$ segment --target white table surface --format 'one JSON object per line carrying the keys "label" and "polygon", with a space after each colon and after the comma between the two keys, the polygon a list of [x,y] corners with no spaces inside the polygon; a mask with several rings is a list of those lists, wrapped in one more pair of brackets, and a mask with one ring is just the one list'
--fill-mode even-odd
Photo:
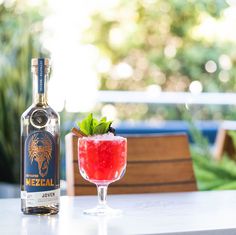
{"label": "white table surface", "polygon": [[213,191],[211,192],[170,193],[153,194],[117,195],[108,196],[109,205],[123,210],[123,216],[110,218],[87,216],[82,213],[83,209],[92,207],[96,205],[97,199],[95,196],[91,196],[69,197],[65,196],[61,197],[61,208],[58,215],[50,216],[41,216],[23,215],[20,210],[20,199],[0,199],[0,234],[3,235],[49,235],[53,234],[66,235],[84,235],[111,235],[134,234],[178,234],[225,235],[236,235],[236,191]]}

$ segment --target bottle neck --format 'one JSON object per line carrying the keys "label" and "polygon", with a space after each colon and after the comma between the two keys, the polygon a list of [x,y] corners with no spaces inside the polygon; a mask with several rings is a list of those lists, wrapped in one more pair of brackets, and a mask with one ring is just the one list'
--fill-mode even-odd
{"label": "bottle neck", "polygon": [[38,74],[33,74],[33,104],[43,106],[48,105],[48,81],[49,77],[48,74],[44,74],[42,79]]}

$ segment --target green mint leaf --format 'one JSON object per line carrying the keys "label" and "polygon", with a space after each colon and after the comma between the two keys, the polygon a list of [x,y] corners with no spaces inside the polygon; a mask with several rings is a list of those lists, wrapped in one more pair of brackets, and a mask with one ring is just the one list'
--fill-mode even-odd
{"label": "green mint leaf", "polygon": [[112,121],[108,121],[107,123],[106,121],[106,134],[108,132],[110,127],[112,123]]}
{"label": "green mint leaf", "polygon": [[86,118],[81,121],[83,122],[78,123],[78,125],[81,131],[86,135],[93,135],[93,114],[89,114]]}
{"label": "green mint leaf", "polygon": [[92,113],[85,118],[85,119],[80,122],[78,122],[78,126],[79,126],[81,133],[82,131],[85,135],[90,136],[88,135],[103,134],[108,133],[109,129],[109,128],[111,125],[112,121],[107,121],[106,117],[101,118],[99,121],[95,118],[94,118]]}
{"label": "green mint leaf", "polygon": [[94,134],[101,134],[106,133],[106,123],[104,122],[100,123],[94,128]]}
{"label": "green mint leaf", "polygon": [[106,117],[102,117],[100,120],[100,123],[105,122],[107,121]]}
{"label": "green mint leaf", "polygon": [[106,122],[102,121],[104,122],[99,121],[101,122],[94,128],[94,134],[102,134],[107,133],[112,122],[110,121]]}
{"label": "green mint leaf", "polygon": [[99,121],[95,118],[93,118],[92,128],[94,131],[95,127],[99,124]]}

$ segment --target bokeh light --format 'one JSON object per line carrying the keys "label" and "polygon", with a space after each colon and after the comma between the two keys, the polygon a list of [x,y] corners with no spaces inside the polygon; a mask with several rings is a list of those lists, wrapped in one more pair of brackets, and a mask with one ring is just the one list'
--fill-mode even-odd
{"label": "bokeh light", "polygon": [[212,73],[216,72],[217,68],[217,67],[216,63],[212,60],[210,60],[206,62],[205,67],[205,68],[208,73]]}
{"label": "bokeh light", "polygon": [[190,92],[194,94],[198,94],[202,92],[203,89],[202,85],[200,81],[193,81],[192,83],[191,81],[189,88]]}
{"label": "bokeh light", "polygon": [[219,58],[219,63],[222,69],[226,70],[230,70],[232,67],[232,62],[229,56],[224,54],[222,54]]}
{"label": "bokeh light", "polygon": [[107,120],[116,120],[117,118],[117,110],[115,106],[111,104],[107,104],[103,106],[101,112],[103,117],[107,117]]}
{"label": "bokeh light", "polygon": [[167,45],[164,49],[164,53],[166,57],[171,58],[175,57],[176,53],[176,47],[172,44]]}
{"label": "bokeh light", "polygon": [[116,79],[127,79],[133,75],[133,68],[128,64],[124,62],[122,62],[118,64],[114,66],[114,67],[111,72],[111,78]]}
{"label": "bokeh light", "polygon": [[228,71],[222,70],[219,74],[219,80],[224,83],[227,83],[230,79],[230,77]]}

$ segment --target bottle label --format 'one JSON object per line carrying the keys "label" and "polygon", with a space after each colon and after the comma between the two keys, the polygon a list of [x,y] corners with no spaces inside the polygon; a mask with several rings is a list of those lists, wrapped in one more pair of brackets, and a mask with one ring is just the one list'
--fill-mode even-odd
{"label": "bottle label", "polygon": [[45,69],[44,62],[44,58],[39,58],[38,61],[38,93],[43,94],[44,92],[44,73]]}
{"label": "bottle label", "polygon": [[60,189],[54,189],[56,190],[52,190],[45,192],[36,192],[30,193],[25,191],[21,191],[21,199],[24,199],[26,203],[26,207],[46,206],[49,205],[53,204],[57,204],[59,202],[60,194]]}
{"label": "bottle label", "polygon": [[24,168],[24,183],[26,192],[42,192],[56,189],[59,187],[58,166],[57,152],[56,146],[55,139],[52,134],[46,131],[37,131],[32,133],[26,138],[25,145],[25,150],[24,157],[25,155]]}

